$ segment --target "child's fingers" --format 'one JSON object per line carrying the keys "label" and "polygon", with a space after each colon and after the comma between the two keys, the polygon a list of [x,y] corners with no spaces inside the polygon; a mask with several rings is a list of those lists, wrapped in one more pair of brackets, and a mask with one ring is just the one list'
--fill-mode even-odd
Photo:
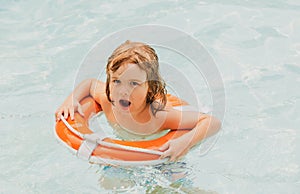
{"label": "child's fingers", "polygon": [[59,111],[57,110],[55,114],[57,122],[58,121],[60,120],[61,113],[60,109]]}
{"label": "child's fingers", "polygon": [[71,106],[67,107],[69,106],[62,107],[56,111],[55,116],[56,114],[56,120],[59,121],[61,116],[63,115],[65,119],[67,119],[69,115],[73,121],[74,119],[74,117],[76,109],[77,109],[78,112],[83,116],[84,116],[84,114],[82,110],[82,108],[80,104],[79,103],[77,107]]}
{"label": "child's fingers", "polygon": [[160,157],[162,159],[170,156],[171,154],[171,150],[169,149],[170,143],[168,142],[166,143],[159,148],[159,151],[164,151]]}
{"label": "child's fingers", "polygon": [[71,107],[69,111],[70,113],[71,120],[74,120],[74,107]]}
{"label": "child's fingers", "polygon": [[69,114],[68,108],[64,108],[64,113],[63,111],[64,115],[63,113],[65,119],[69,118],[68,117],[68,113]]}
{"label": "child's fingers", "polygon": [[159,151],[164,151],[168,149],[170,144],[168,141],[167,143],[163,144],[159,149]]}
{"label": "child's fingers", "polygon": [[160,159],[164,159],[165,158],[173,156],[172,155],[172,151],[170,150],[168,150],[164,152],[163,153],[160,157]]}
{"label": "child's fingers", "polygon": [[189,150],[187,149],[183,150],[182,152],[178,153],[173,153],[173,154],[170,159],[169,161],[173,162],[181,159],[187,154]]}
{"label": "child's fingers", "polygon": [[63,115],[63,108],[62,110],[61,108],[57,110],[55,114],[56,115],[56,119],[58,122],[61,118],[62,113]]}
{"label": "child's fingers", "polygon": [[178,157],[176,155],[172,155],[169,161],[172,162],[174,162],[178,160]]}

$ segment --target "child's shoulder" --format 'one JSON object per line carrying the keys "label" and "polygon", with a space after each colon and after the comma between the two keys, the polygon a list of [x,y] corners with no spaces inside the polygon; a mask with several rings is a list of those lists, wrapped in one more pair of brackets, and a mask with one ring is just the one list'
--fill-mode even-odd
{"label": "child's shoulder", "polygon": [[99,81],[101,80],[93,79],[92,80],[90,87],[90,91],[94,93],[96,92],[99,93],[105,92],[105,88],[106,86],[105,82]]}
{"label": "child's shoulder", "polygon": [[90,89],[90,93],[95,100],[97,101],[101,101],[101,99],[103,99],[106,95],[106,86],[105,82],[103,82],[99,80],[94,79],[92,83],[92,85]]}
{"label": "child's shoulder", "polygon": [[105,91],[106,83],[105,82],[95,79],[93,79],[94,87],[96,87],[98,89],[104,89]]}

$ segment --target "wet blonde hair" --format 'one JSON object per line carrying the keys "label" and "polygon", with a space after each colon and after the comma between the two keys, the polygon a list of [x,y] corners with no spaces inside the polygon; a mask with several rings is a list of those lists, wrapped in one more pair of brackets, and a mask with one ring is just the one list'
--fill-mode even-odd
{"label": "wet blonde hair", "polygon": [[112,54],[108,59],[106,70],[107,77],[106,84],[106,94],[109,101],[112,102],[110,95],[110,72],[116,72],[122,65],[127,64],[137,64],[139,68],[145,71],[147,76],[148,92],[147,91],[146,102],[148,104],[150,104],[151,110],[154,116],[158,111],[163,110],[166,104],[167,99],[166,98],[166,93],[165,83],[161,76],[159,72],[159,68],[158,57],[154,49],[148,45],[140,42],[132,42],[127,40],[126,42],[122,44],[114,50]]}

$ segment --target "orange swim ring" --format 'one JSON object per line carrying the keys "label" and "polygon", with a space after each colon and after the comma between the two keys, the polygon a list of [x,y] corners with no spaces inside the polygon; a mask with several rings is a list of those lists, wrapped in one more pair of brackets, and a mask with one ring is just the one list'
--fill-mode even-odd
{"label": "orange swim ring", "polygon": [[[139,141],[126,141],[113,139],[105,136],[103,132],[94,132],[89,127],[89,119],[97,113],[101,111],[101,106],[90,97],[87,97],[80,102],[85,116],[83,118],[79,113],[75,113],[74,120],[71,120],[69,116],[67,120],[62,119],[56,123],[55,132],[58,140],[62,142],[73,151],[75,152],[77,156],[88,159],[91,163],[96,163],[112,165],[130,166],[139,165],[153,165],[165,162],[168,159],[159,159],[161,152],[157,149],[168,141],[181,136],[190,130],[171,130],[165,135],[156,139]],[[188,106],[187,102],[169,94],[167,95],[168,105],[175,107]]]}

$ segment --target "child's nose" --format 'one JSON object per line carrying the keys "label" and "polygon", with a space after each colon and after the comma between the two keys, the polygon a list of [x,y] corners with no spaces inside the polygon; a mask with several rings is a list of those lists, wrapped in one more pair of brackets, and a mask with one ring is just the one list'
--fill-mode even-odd
{"label": "child's nose", "polygon": [[128,96],[129,94],[129,88],[127,86],[123,85],[123,87],[122,85],[119,91],[120,95],[123,96]]}

